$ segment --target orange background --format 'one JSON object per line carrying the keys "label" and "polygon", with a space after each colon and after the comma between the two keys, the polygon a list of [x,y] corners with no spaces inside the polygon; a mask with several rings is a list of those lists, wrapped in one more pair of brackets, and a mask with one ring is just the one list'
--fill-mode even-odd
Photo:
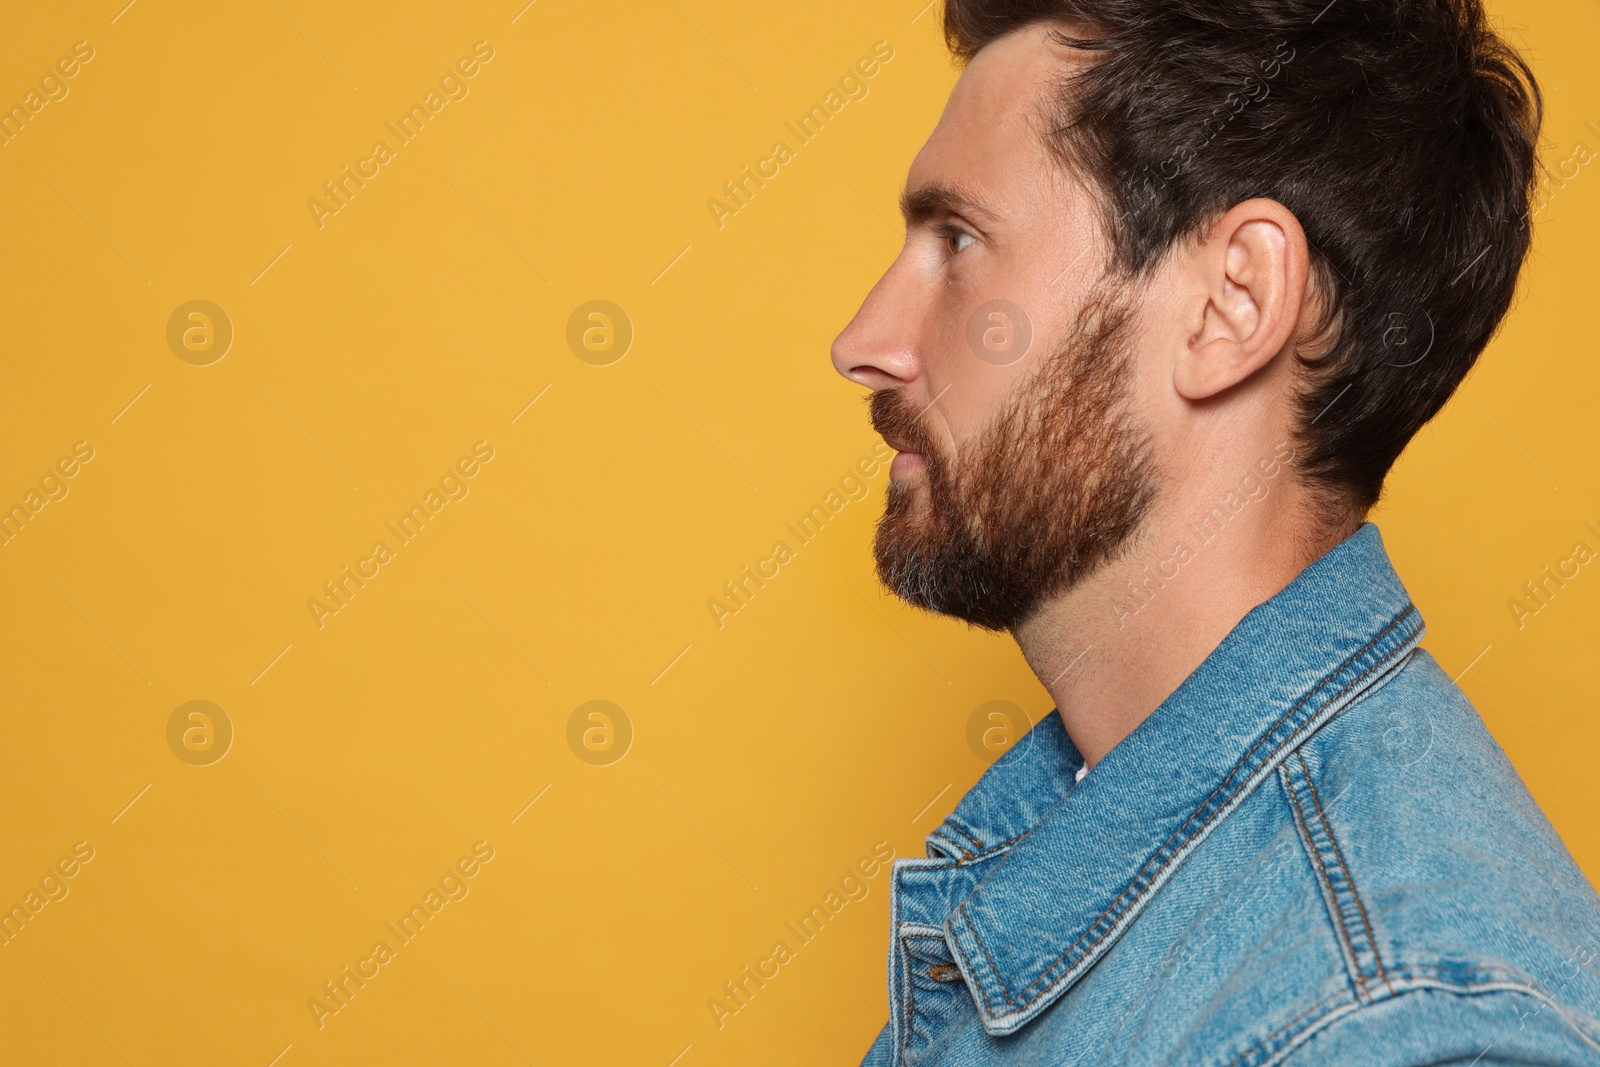
{"label": "orange background", "polygon": [[[31,6],[8,14],[0,45],[0,104],[20,103],[80,40],[94,52],[0,151],[3,243],[0,507],[55,493],[0,550],[5,761],[0,780],[0,906],[63,887],[0,948],[0,1043],[17,1063],[441,1063],[807,1064],[857,1061],[885,1018],[886,891],[873,847],[907,856],[984,768],[967,735],[976,708],[1008,700],[1036,720],[1052,706],[1010,641],[905,610],[876,587],[868,547],[885,480],[859,391],[833,375],[827,345],[898,248],[898,186],[955,77],[931,8],[878,1],[771,7],[710,0],[363,5],[338,8],[290,0],[212,6],[115,1]],[[1520,626],[1507,602],[1600,525],[1592,317],[1600,170],[1589,164],[1550,188],[1519,306],[1463,390],[1403,458],[1376,519],[1431,628],[1426,644],[1466,688],[1586,871],[1600,870],[1593,784],[1600,573],[1592,563]],[[1579,0],[1504,0],[1493,8],[1545,79],[1550,164],[1600,145],[1600,14]],[[893,52],[815,138],[801,146],[786,130],[881,41]],[[568,346],[569,317],[595,299],[620,307],[634,334],[622,358]],[[481,41],[493,51],[404,145],[386,130]],[[795,552],[720,628],[706,604],[782,539]],[[716,1020],[706,1004],[783,939],[795,952],[737,1013]],[[718,219],[706,203],[784,139],[794,152],[738,212]],[[440,506],[409,544],[386,531],[481,442],[493,457],[440,490]],[[306,206],[383,139],[394,151],[334,214]],[[196,299],[219,307],[234,335],[218,360],[219,332],[167,339],[173,311]],[[307,1007],[348,965],[377,971],[336,1013]],[[349,564],[371,575],[334,615],[307,608]],[[386,930],[444,879],[437,913],[408,944]],[[837,889],[838,913],[803,946],[785,928]],[[837,488],[837,513],[803,546],[785,528]],[[93,456],[59,481],[46,477],[79,441]],[[196,699],[222,709],[206,723],[173,714]],[[598,720],[573,712],[596,699],[622,709]],[[846,477],[867,456],[866,497]]]}

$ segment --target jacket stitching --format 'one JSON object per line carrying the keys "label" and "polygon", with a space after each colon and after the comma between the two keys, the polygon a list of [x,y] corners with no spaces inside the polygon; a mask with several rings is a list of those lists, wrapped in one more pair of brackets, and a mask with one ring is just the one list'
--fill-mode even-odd
{"label": "jacket stitching", "polygon": [[1226,1066],[1238,1067],[1246,1058],[1276,1046],[1274,1054],[1290,1043],[1296,1032],[1306,1029],[1320,1018],[1342,1007],[1359,1004],[1341,997],[1330,997],[1314,1003],[1294,1016],[1286,1020],[1281,1027],[1270,1033],[1258,1043],[1240,1054]]}
{"label": "jacket stitching", "polygon": [[[1319,682],[1282,717],[1257,740],[1219,785],[1197,810],[1196,814],[1210,803],[1249,758],[1252,752],[1275,730],[1295,714],[1318,689],[1374,646],[1408,615],[1415,609],[1409,603],[1407,608],[1365,646]],[[1396,655],[1398,648],[1386,655],[1332,696],[1319,707],[1318,711],[1326,707]],[[1179,827],[1156,851],[1135,876],[1134,883],[1142,881],[1146,867],[1182,833],[1184,827]],[[1045,972],[1026,988],[1031,988],[1046,978],[1050,971],[1069,955],[1084,940],[1081,936],[1078,941],[1071,946],[1046,968]],[[1117,909],[1133,884],[1131,882],[1129,887],[1123,891],[1090,927],[1091,931],[1109,915]],[[1220,808],[1206,818],[1205,822],[1183,839],[1185,843],[1204,831],[1220,814]],[[1275,747],[1267,758],[1269,759],[1294,741],[1303,728],[1304,724]],[[1084,956],[1092,951],[1111,931],[1115,924],[1114,920],[1112,925],[1105,930],[1085,949]],[[1160,873],[1174,858],[1170,855],[1159,864],[1151,878]],[[1129,905],[1144,895],[1148,888],[1148,880],[1146,885],[1135,891]],[[1042,989],[1039,994],[1035,994],[1028,1003],[1038,999],[1043,993]],[[1192,814],[1184,825],[1195,819]],[[1228,799],[1239,791],[1237,787]]]}
{"label": "jacket stitching", "polygon": [[953,830],[970,841],[981,851],[984,847],[984,842],[953,821],[953,818],[947,817],[943,825]]}
{"label": "jacket stitching", "polygon": [[[1031,832],[1031,828],[1015,836],[1000,842],[979,852],[968,852],[963,849],[961,857],[945,860],[935,865],[919,868],[925,870],[942,870],[966,865],[971,862],[983,859],[1004,851]],[[952,841],[951,844],[960,844]]]}
{"label": "jacket stitching", "polygon": [[970,855],[970,849],[964,842],[948,833],[946,825],[942,824],[928,834],[925,840],[928,854],[926,858],[935,859],[962,859]]}
{"label": "jacket stitching", "polygon": [[[1543,1000],[1549,999],[1536,988],[1512,975],[1487,970],[1479,971],[1481,978],[1464,982],[1444,977],[1441,967],[1418,964],[1396,968],[1388,972],[1406,988],[1397,990],[1390,984],[1390,994],[1370,1002],[1374,1004],[1396,998],[1411,992],[1435,990],[1455,995],[1480,995],[1497,992],[1517,992]],[[1342,1009],[1359,1012],[1363,1005],[1334,997],[1316,1003],[1231,1060],[1226,1067],[1237,1067],[1251,1057],[1263,1052],[1274,1058],[1313,1035],[1318,1022]],[[1583,1039],[1588,1037],[1574,1027]]]}
{"label": "jacket stitching", "polygon": [[[975,988],[983,1002],[984,1011],[986,1016],[991,1016],[995,1014],[981,975],[978,975],[979,980],[971,983],[969,988]],[[964,970],[975,973],[970,957],[958,939],[952,937],[949,941],[949,945],[965,966]],[[970,920],[968,924],[970,929]]]}
{"label": "jacket stitching", "polygon": [[1023,838],[1031,831],[1031,827],[1014,836],[974,853],[970,854],[969,859],[980,859],[1003,850]]}
{"label": "jacket stitching", "polygon": [[949,946],[950,942],[942,935],[918,933],[898,934],[900,942],[899,949],[906,992],[905,1033],[900,1050],[900,1062],[903,1067],[909,1067],[908,1057],[910,1036],[913,1030],[915,1015],[915,984],[911,975],[912,968],[905,942],[911,940],[924,940],[937,941]]}
{"label": "jacket stitching", "polygon": [[911,979],[907,949],[903,942],[899,945],[902,977],[906,991],[904,1032],[900,1050],[900,1062],[903,1067],[909,1067],[908,1052],[915,1014],[914,1003],[914,992],[915,984]]}
{"label": "jacket stitching", "polygon": [[1231,1060],[1226,1067],[1238,1067],[1250,1058],[1264,1052],[1274,1056],[1290,1047],[1299,1036],[1310,1032],[1317,1022],[1342,1008],[1359,1007],[1357,1003],[1338,998],[1330,998],[1313,1005]]}
{"label": "jacket stitching", "polygon": [[1320,797],[1301,753],[1297,750],[1296,757],[1300,762],[1319,819],[1331,844],[1348,886],[1350,895],[1356,903],[1368,944],[1372,953],[1379,977],[1392,993],[1393,989],[1383,965],[1377,943],[1376,935],[1348,864],[1345,859],[1332,827],[1320,803]]}
{"label": "jacket stitching", "polygon": [[[1090,926],[1091,931],[1120,907],[1134,885],[1142,880],[1151,863],[1183,834],[1184,828],[1217,797],[1272,732],[1295,715],[1319,689],[1368,652],[1409,616],[1415,613],[1414,605],[1408,602],[1405,608],[1365,645],[1319,681],[1287,712],[1258,738],[1189,819],[1162,843],[1136,874],[1134,880]],[[1076,950],[1087,936],[1087,932],[1045,968],[1041,975],[1023,989],[1024,993],[1042,983],[1046,985],[1021,1005],[1024,1009],[1039,999],[1054,980],[1047,981],[1051,971]],[[1401,646],[1397,646],[1331,696],[1317,710],[1324,709],[1398,654]],[[1183,838],[1185,843],[1202,833],[1219,815],[1220,809],[1212,812],[1200,826]],[[1296,738],[1303,729],[1303,724],[1274,748],[1267,758],[1274,756]],[[1086,957],[1116,927],[1114,921],[1083,952]],[[968,927],[987,957],[990,952],[968,917]],[[1142,897],[1149,887],[1147,881],[1145,886],[1133,891],[1130,905]],[[1172,855],[1168,855],[1156,868],[1152,876],[1157,875],[1172,861]],[[994,974],[1004,991],[1004,980],[996,967]],[[1016,1001],[1007,993],[1006,1003],[1012,1006]],[[966,917],[965,905],[961,905],[962,914]],[[1229,797],[1237,794],[1240,783]]]}
{"label": "jacket stitching", "polygon": [[1281,768],[1290,796],[1291,805],[1297,824],[1301,829],[1305,846],[1314,864],[1319,885],[1326,894],[1328,909],[1333,913],[1335,930],[1348,955],[1351,977],[1356,987],[1357,996],[1370,1002],[1373,998],[1368,990],[1353,940],[1349,934],[1343,912],[1316,840],[1311,830],[1295,788],[1292,774],[1285,765]]}
{"label": "jacket stitching", "polygon": [[984,939],[978,936],[978,929],[973,924],[973,918],[966,908],[966,904],[962,904],[962,919],[966,924],[966,929],[970,929],[974,941],[978,942],[978,948],[984,950],[984,958],[989,961],[989,968],[995,976],[995,981],[1000,982],[1000,993],[1008,1005],[1013,1001],[1010,989],[1005,988],[1005,977],[995,963],[995,959],[989,952],[989,945],[984,944]]}
{"label": "jacket stitching", "polygon": [[1000,991],[1007,1004],[1014,1003],[1014,997],[1008,988],[1003,976],[1000,971],[987,946],[982,939],[973,923],[965,904],[962,904],[959,909],[968,929],[982,950],[994,976],[1000,987]]}

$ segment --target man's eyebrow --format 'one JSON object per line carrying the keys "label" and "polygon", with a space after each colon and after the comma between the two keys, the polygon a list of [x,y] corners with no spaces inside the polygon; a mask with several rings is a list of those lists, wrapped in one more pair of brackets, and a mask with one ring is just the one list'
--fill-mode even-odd
{"label": "man's eyebrow", "polygon": [[926,223],[941,215],[949,213],[970,213],[982,216],[991,214],[977,197],[959,186],[942,182],[930,182],[916,188],[903,191],[900,198],[900,211],[908,227]]}

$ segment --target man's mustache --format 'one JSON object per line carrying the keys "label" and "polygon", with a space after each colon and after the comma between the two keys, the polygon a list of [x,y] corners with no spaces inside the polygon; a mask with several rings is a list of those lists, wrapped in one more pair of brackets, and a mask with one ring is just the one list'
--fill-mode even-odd
{"label": "man's mustache", "polygon": [[894,439],[910,445],[913,450],[930,457],[933,453],[922,417],[922,412],[914,409],[898,389],[882,389],[870,394],[870,420],[875,430],[886,439]]}

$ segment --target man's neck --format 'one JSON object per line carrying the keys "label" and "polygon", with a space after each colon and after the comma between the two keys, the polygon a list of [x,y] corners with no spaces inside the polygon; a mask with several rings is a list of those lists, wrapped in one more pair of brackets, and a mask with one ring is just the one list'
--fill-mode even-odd
{"label": "man's neck", "polygon": [[1320,533],[1286,469],[1270,482],[1258,478],[1252,487],[1260,497],[1214,484],[1153,516],[1118,557],[1040,608],[1012,632],[1027,662],[1052,696],[1070,738],[1091,767],[1154,711],[1202,662],[1245,615],[1289,584],[1305,567],[1355,530],[1360,520],[1354,517],[1341,529]]}

